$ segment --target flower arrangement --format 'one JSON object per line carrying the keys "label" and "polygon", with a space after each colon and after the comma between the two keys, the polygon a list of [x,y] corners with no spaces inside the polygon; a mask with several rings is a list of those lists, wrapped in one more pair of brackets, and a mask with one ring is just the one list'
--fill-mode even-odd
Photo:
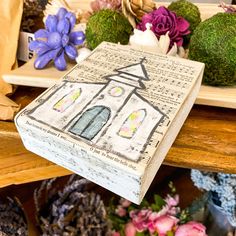
{"label": "flower arrangement", "polygon": [[[189,58],[206,64],[203,82],[206,84],[216,86],[224,86],[235,85],[235,49],[234,44],[232,43],[234,35],[236,31],[235,23],[236,19],[235,8],[232,6],[228,6],[222,2],[220,5],[226,12],[217,14],[207,21],[201,22],[200,12],[197,6],[185,0],[178,0],[170,4],[167,8],[163,6],[157,8],[155,2],[151,0],[92,0],[90,3],[91,10],[87,12],[82,12],[77,9],[67,8],[67,0],[61,0],[59,6],[65,6],[66,9],[79,14],[74,17],[75,20],[69,29],[72,30],[73,26],[81,23],[81,14],[85,16],[86,25],[85,36],[86,40],[84,46],[93,49],[103,41],[125,44],[131,43],[129,39],[134,35],[141,35],[139,31],[143,32],[147,29],[146,24],[151,24],[150,30],[156,37],[155,47],[152,48],[154,52],[162,53],[177,56],[186,57],[186,53],[183,53],[183,48],[189,48]],[[36,69],[44,68],[49,61],[53,61],[57,69],[62,70],[66,69],[66,62],[64,54],[74,61],[77,56],[76,48],[79,51],[78,45],[72,42],[68,42],[74,44],[68,47],[62,39],[62,32],[56,32],[61,35],[55,38],[51,36],[53,45],[43,43],[45,50],[39,50],[35,43],[31,48],[38,54],[35,64]],[[146,49],[147,44],[153,45],[153,36],[144,38],[146,40],[139,40],[138,46],[142,50]],[[55,5],[50,1],[46,8],[45,14],[55,11]],[[214,56],[218,49],[222,47],[221,51],[226,59],[222,64],[222,56]],[[206,40],[207,35],[215,35],[210,40]],[[231,29],[227,31],[227,27],[222,27],[228,24]],[[225,41],[224,38],[227,33],[229,39]],[[46,50],[51,53],[43,54]],[[78,44],[81,45],[83,41],[82,39]],[[66,33],[68,37],[71,31]],[[47,17],[51,17],[50,13]],[[48,23],[45,27],[48,28]]]}
{"label": "flower arrangement", "polygon": [[80,235],[87,236],[91,235],[102,236],[146,236],[150,235],[155,236],[207,236],[205,232],[206,228],[201,223],[190,221],[190,214],[195,210],[181,210],[179,206],[179,197],[176,193],[175,187],[170,183],[171,192],[164,199],[158,195],[154,195],[154,202],[152,203],[145,200],[138,206],[125,199],[112,198],[109,205],[103,198],[99,189],[91,181],[74,174],[70,176],[44,180],[34,191],[33,197],[34,201],[33,213],[35,214],[35,222],[33,222],[32,209],[23,209],[18,199],[4,198],[0,197],[0,208],[1,212],[0,219],[0,235]]}
{"label": "flower arrangement", "polygon": [[[170,50],[170,55],[179,55],[178,48],[182,46],[184,36],[189,34],[189,23],[182,17],[178,16],[173,12],[164,7],[156,8],[152,0],[142,2],[143,4],[139,5],[139,2],[133,1],[107,0],[95,0],[90,3],[93,13],[88,13],[89,17],[84,35],[82,31],[77,32],[73,32],[73,28],[79,22],[74,13],[77,9],[71,9],[60,7],[56,15],[48,14],[45,23],[45,29],[38,30],[35,34],[35,39],[30,45],[30,50],[36,51],[37,57],[34,64],[36,69],[43,69],[49,62],[54,61],[55,67],[59,70],[66,70],[66,57],[74,61],[78,55],[78,46],[82,45],[86,37],[86,46],[93,50],[101,41],[108,41],[118,43],[127,44],[134,28],[138,27],[135,32],[146,30],[146,23],[151,23],[151,30],[158,43],[162,35],[165,40],[161,40],[161,50],[156,51],[167,54]],[[55,7],[50,3],[46,6],[47,12],[55,12]],[[153,36],[146,38],[147,43],[151,43]],[[130,17],[132,14],[132,21]]]}
{"label": "flower arrangement", "polygon": [[112,236],[149,236],[147,235],[157,236],[207,236],[205,226],[200,223],[190,220],[191,218],[187,210],[181,210],[179,206],[179,196],[176,192],[175,188],[172,183],[170,183],[171,193],[167,195],[164,199],[158,195],[154,195],[154,203],[150,203],[146,200],[143,201],[140,206],[136,206],[127,200],[123,199],[120,199],[118,204],[111,203],[109,209],[109,217],[111,221],[113,229],[113,233]]}

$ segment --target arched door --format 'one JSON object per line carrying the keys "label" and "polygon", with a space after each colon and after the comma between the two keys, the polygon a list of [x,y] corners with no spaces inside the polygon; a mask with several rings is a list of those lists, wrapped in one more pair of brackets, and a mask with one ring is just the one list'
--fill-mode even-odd
{"label": "arched door", "polygon": [[84,112],[76,123],[71,127],[69,131],[72,133],[88,140],[92,140],[100,131],[110,118],[110,109],[104,106],[95,106],[88,109]]}

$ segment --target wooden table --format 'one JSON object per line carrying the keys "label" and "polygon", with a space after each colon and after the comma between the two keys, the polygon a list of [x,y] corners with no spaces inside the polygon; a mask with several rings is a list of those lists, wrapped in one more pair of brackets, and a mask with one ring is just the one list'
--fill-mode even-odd
{"label": "wooden table", "polygon": [[[177,138],[165,159],[164,164],[166,165],[189,168],[195,168],[203,170],[231,173],[236,173],[236,110],[223,108],[195,105],[190,113]],[[24,148],[19,135],[13,122],[6,122],[0,121],[0,135],[1,139],[0,154],[0,187],[15,184],[25,183],[53,177],[67,175],[71,172],[28,151]],[[11,98],[24,107],[31,101],[41,93],[44,89],[25,87],[20,87]]]}

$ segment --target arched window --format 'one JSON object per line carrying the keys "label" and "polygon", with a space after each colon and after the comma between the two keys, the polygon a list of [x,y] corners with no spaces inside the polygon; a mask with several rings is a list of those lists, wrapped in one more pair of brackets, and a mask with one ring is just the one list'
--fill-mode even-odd
{"label": "arched window", "polygon": [[110,116],[110,109],[104,106],[95,106],[90,108],[84,112],[76,123],[70,128],[69,132],[79,136],[88,140],[92,140],[99,132],[107,122],[109,120]]}
{"label": "arched window", "polygon": [[124,122],[118,132],[118,135],[124,138],[128,138],[129,139],[133,137],[136,132],[143,122],[145,118],[146,114],[146,110],[144,109],[140,109],[131,113]]}
{"label": "arched window", "polygon": [[63,96],[60,100],[55,103],[53,107],[54,110],[59,112],[61,113],[65,111],[67,109],[80,97],[82,91],[79,87],[79,89],[75,89],[71,91],[67,94]]}

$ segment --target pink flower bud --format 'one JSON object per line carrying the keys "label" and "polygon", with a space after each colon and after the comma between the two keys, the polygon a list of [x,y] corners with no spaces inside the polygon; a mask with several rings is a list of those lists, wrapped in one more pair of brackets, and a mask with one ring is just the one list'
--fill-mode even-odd
{"label": "pink flower bud", "polygon": [[116,212],[117,215],[121,217],[125,216],[127,212],[126,209],[125,209],[121,206],[119,205],[115,212]]}
{"label": "pink flower bud", "polygon": [[167,198],[166,196],[165,201],[169,207],[176,206],[179,204],[179,195],[176,195],[173,197],[169,195],[167,195]]}
{"label": "pink flower bud", "polygon": [[125,230],[124,228],[125,234],[125,236],[135,236],[136,234],[136,229],[132,222],[129,222],[129,223],[125,225]]}

